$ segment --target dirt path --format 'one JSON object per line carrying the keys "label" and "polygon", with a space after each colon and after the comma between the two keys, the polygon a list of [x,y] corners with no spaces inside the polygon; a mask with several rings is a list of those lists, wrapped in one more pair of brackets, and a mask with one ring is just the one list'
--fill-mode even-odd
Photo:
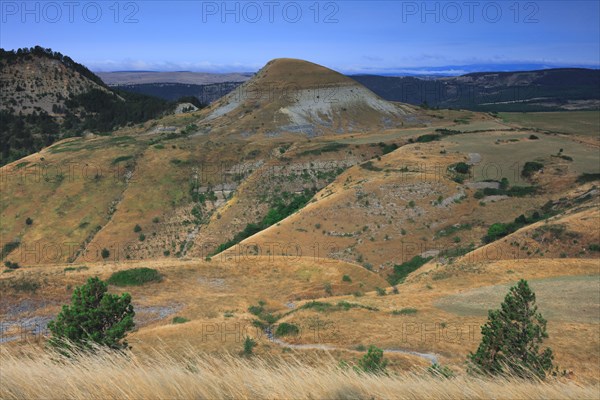
{"label": "dirt path", "polygon": [[[271,330],[268,327],[265,331],[266,336],[271,342],[283,347],[300,350],[320,350],[331,351],[336,350],[349,352],[362,353],[362,352],[355,350],[323,344],[291,344],[275,337]],[[437,355],[430,353],[422,353],[414,351],[398,349],[383,349],[384,352],[409,355],[418,357],[428,360],[432,365],[438,363]]]}

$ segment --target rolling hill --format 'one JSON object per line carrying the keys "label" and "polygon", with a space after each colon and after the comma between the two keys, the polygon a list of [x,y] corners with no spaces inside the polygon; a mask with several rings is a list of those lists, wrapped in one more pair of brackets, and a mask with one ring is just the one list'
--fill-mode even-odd
{"label": "rolling hill", "polygon": [[286,132],[296,132],[311,136],[352,132],[364,132],[368,130],[402,127],[405,122],[414,124],[414,109],[406,105],[395,105],[382,100],[362,86],[341,74],[321,66],[304,61],[292,59],[277,59],[271,61],[251,79],[240,86],[233,92],[211,105],[206,121],[210,121],[214,127],[228,130],[243,136],[258,134],[270,137]]}
{"label": "rolling hill", "polygon": [[117,93],[107,87],[100,78],[83,66],[63,54],[37,46],[30,49],[21,49],[10,51],[0,49],[0,128],[0,142],[2,149],[0,156],[0,166],[50,145],[60,138],[66,137],[81,136],[85,133],[108,133],[118,126],[142,122],[160,115],[172,109],[172,105],[161,99],[124,92]]}

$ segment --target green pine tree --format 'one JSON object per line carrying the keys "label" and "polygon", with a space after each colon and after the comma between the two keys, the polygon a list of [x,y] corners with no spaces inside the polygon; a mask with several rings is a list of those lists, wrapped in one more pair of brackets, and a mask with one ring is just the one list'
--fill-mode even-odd
{"label": "green pine tree", "polygon": [[56,347],[69,348],[69,342],[83,348],[90,348],[92,343],[118,349],[127,347],[127,342],[122,340],[135,325],[133,319],[135,313],[131,304],[131,297],[127,292],[120,296],[107,293],[107,284],[96,277],[88,279],[87,283],[75,289],[72,296],[71,306],[65,304],[55,320],[49,322],[48,327],[52,334],[49,343]]}
{"label": "green pine tree", "polygon": [[535,295],[525,280],[520,280],[517,285],[511,288],[499,310],[489,310],[488,322],[482,327],[482,340],[476,352],[469,355],[471,369],[490,374],[510,374],[522,377],[528,377],[534,375],[543,379],[552,369],[553,354],[549,347],[540,353],[540,345],[544,339],[548,337],[546,330],[546,321],[537,310]]}

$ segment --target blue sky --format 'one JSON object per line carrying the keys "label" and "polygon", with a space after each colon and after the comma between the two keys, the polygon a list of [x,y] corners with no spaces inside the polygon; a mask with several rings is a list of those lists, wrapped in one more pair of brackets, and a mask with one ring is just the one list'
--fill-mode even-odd
{"label": "blue sky", "polygon": [[457,73],[480,69],[518,69],[522,67],[585,66],[598,68],[600,63],[600,1],[438,1],[242,1],[238,2],[174,1],[74,1],[68,5],[63,1],[22,2],[1,0],[0,46],[7,49],[40,45],[66,54],[96,71],[129,70],[153,70],[168,71],[187,70],[216,72],[239,71],[255,71],[272,58],[287,57],[306,59],[348,73],[395,73],[441,71]]}

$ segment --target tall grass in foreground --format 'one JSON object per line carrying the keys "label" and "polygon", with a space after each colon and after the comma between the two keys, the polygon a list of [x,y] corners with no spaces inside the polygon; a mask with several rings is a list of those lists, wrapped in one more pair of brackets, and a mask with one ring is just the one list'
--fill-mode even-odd
{"label": "tall grass in foreground", "polygon": [[421,399],[427,398],[456,399],[502,398],[531,399],[549,398],[576,399],[597,398],[599,386],[580,386],[572,382],[554,380],[543,382],[512,379],[492,379],[464,376],[448,379],[436,378],[427,373],[385,376],[358,373],[351,369],[339,369],[333,360],[324,359],[322,365],[309,365],[298,360],[284,361],[278,358],[243,358],[235,355],[213,356],[199,354],[183,360],[177,360],[164,352],[156,350],[151,356],[138,357],[131,355],[102,352],[93,356],[78,354],[68,359],[49,352],[22,351],[18,354],[5,348],[0,350],[0,399],[28,399],[49,398],[72,399],[172,399],[176,398],[203,399],[233,398],[238,399],[299,399],[342,398],[363,399],[398,398]]}

